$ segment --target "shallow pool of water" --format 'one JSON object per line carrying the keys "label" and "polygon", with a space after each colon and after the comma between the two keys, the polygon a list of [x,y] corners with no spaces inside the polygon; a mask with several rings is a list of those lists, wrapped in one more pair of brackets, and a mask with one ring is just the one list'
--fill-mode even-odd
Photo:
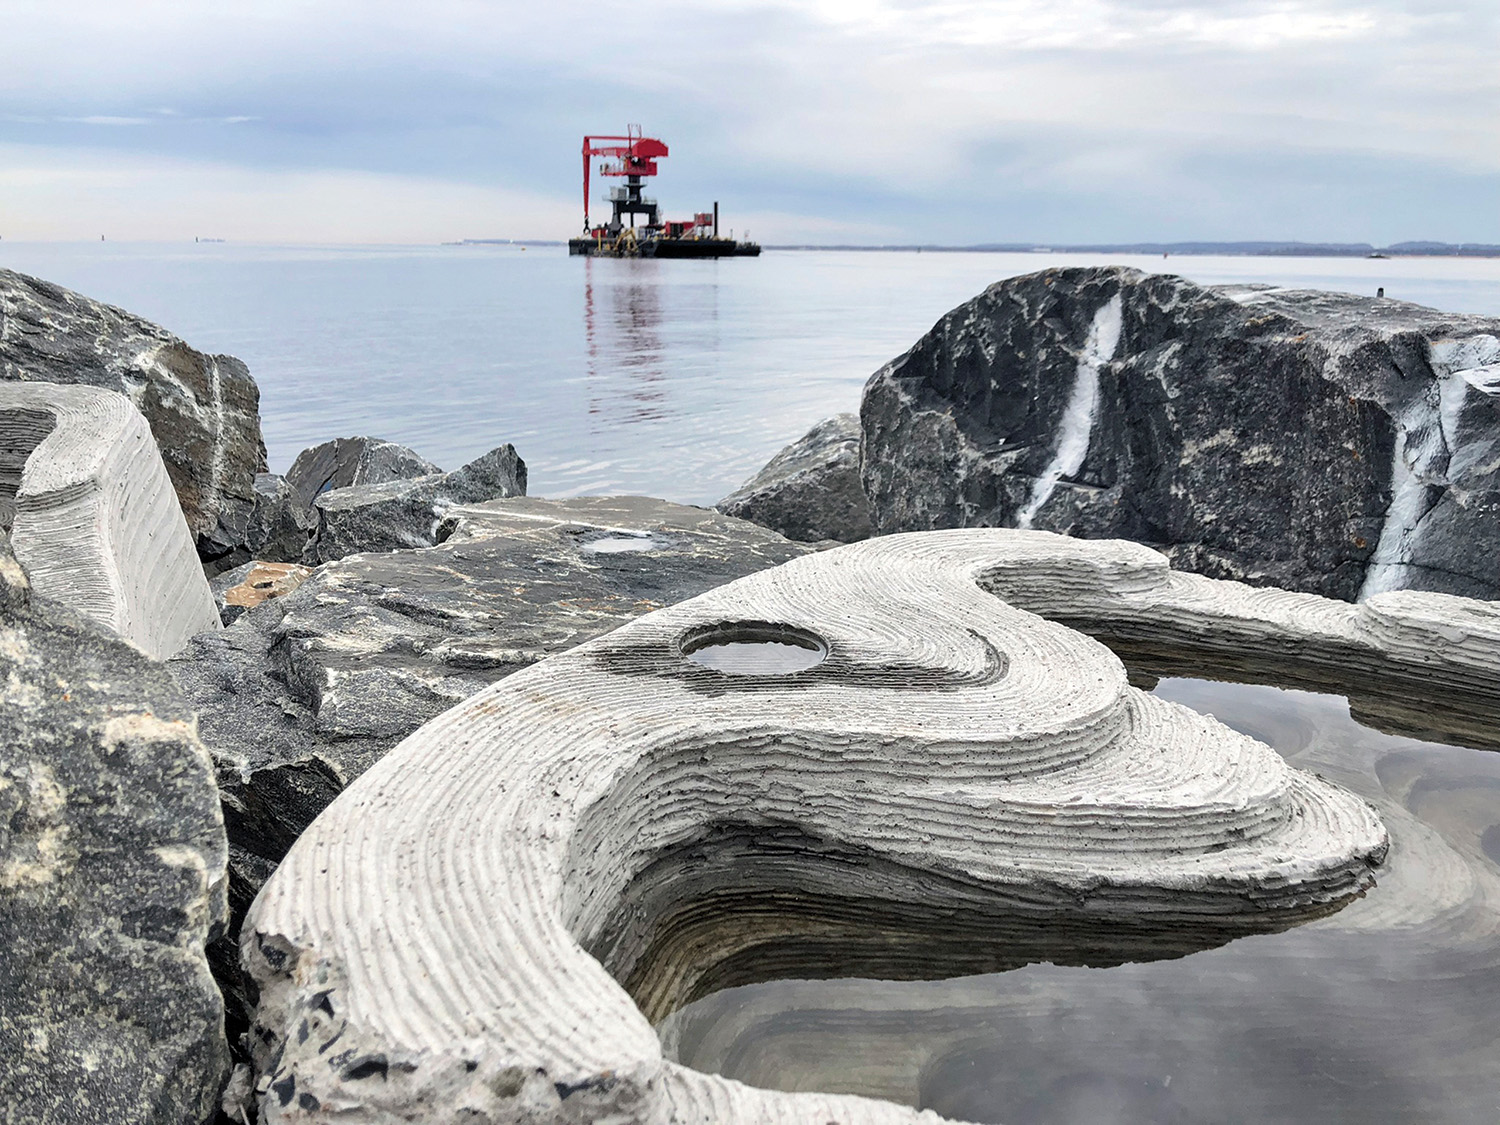
{"label": "shallow pool of water", "polygon": [[1500,755],[1379,734],[1352,721],[1341,697],[1192,680],[1163,680],[1156,691],[1272,744],[1292,763],[1355,790],[1381,809],[1393,846],[1373,892],[1334,915],[1284,933],[1251,937],[1179,959],[1098,969],[1037,964],[1010,972],[929,982],[787,979],[721,991],[675,1012],[659,1028],[671,1056],[688,1065],[769,1088],[861,1093],[932,1109],[954,1118],[1015,1125],[1209,1122],[1488,1123],[1500,1121]]}

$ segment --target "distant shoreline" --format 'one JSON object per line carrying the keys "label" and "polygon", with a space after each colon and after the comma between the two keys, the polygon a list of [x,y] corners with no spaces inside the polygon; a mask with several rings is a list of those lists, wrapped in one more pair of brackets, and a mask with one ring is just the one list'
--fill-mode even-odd
{"label": "distant shoreline", "polygon": [[802,250],[1027,253],[1104,253],[1191,256],[1339,257],[1346,258],[1448,257],[1500,258],[1500,245],[1472,243],[1404,242],[1381,248],[1367,244],[1277,242],[1184,242],[1165,243],[1046,245],[1031,243],[1002,243],[955,246],[919,244],[907,245],[857,245],[767,244],[767,250]]}

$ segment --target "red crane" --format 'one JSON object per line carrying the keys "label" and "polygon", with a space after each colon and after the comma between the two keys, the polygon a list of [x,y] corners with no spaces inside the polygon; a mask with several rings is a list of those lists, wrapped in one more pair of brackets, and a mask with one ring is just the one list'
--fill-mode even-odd
{"label": "red crane", "polygon": [[[584,136],[582,151],[585,231],[589,226],[589,208],[590,160],[594,157],[605,157],[609,162],[601,165],[598,173],[602,176],[655,176],[658,172],[656,160],[669,154],[667,145],[659,139],[642,136],[640,125],[627,125],[627,135]],[[617,142],[610,144],[601,144],[597,142]]]}

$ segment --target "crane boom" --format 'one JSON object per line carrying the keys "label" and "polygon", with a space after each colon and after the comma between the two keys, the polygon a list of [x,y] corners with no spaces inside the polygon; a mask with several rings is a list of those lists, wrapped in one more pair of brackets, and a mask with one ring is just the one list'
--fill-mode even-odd
{"label": "crane boom", "polygon": [[[592,157],[603,157],[612,162],[601,165],[600,176],[655,176],[659,170],[655,160],[669,155],[668,145],[656,138],[643,137],[640,125],[628,125],[626,135],[586,135],[583,139],[582,157],[583,161],[584,221],[585,230],[589,225],[589,188]],[[598,142],[618,142],[611,145]]]}

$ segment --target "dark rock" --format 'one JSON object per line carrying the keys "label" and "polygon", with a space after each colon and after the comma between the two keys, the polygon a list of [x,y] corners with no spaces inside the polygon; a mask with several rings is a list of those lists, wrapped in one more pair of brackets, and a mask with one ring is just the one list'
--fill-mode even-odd
{"label": "dark rock", "polygon": [[1500,597],[1500,339],[1500,320],[1453,315],[1395,301],[1252,286],[1199,287],[1182,279],[1113,267],[1051,270],[1002,282],[950,313],[907,353],[871,376],[863,397],[864,486],[878,532],[966,526],[1030,526],[1085,537],[1125,537],[1159,547],[1179,569],[1348,599],[1388,589],[1414,588],[1487,598]]}
{"label": "dark rock", "polygon": [[[200,712],[200,733],[215,757],[230,839],[231,903],[236,922],[291,843],[334,796],[424,722],[508,674],[643,614],[809,551],[761,527],[708,511],[640,497],[561,500],[507,499],[450,511],[453,534],[439,547],[349,557],[322,567],[289,596],[265,602],[220,633],[200,635],[169,667]],[[239,1029],[253,1006],[238,972],[232,937],[216,948],[216,965]]]}
{"label": "dark rock", "polygon": [[286,476],[288,483],[303,503],[310,505],[316,496],[332,489],[410,479],[443,472],[441,468],[408,448],[382,439],[362,436],[336,439],[302,451],[296,458]]}
{"label": "dark rock", "polygon": [[331,561],[359,552],[428,547],[444,541],[450,529],[444,518],[451,506],[500,498],[526,495],[526,465],[508,443],[453,472],[340,488],[317,495],[314,501],[319,523],[315,539],[303,559],[311,565]]}
{"label": "dark rock", "polygon": [[291,486],[287,479],[270,473],[256,475],[254,504],[246,533],[244,551],[249,557],[257,560],[277,562],[300,562],[317,528],[317,516]]}
{"label": "dark rock", "polygon": [[873,528],[860,477],[860,421],[855,414],[839,414],[820,423],[800,439],[784,448],[754,477],[715,505],[720,512],[769,527],[792,539],[809,543],[827,539],[850,543],[871,536]]}
{"label": "dark rock", "polygon": [[0,717],[0,1073],[0,1104],[5,1122],[180,1125],[211,1120],[227,1071],[223,1002],[207,965],[204,944],[221,930],[225,916],[225,833],[209,757],[195,734],[194,719],[164,667],[55,604],[30,597],[24,575],[0,535],[0,680],[6,683]]}
{"label": "dark rock", "polygon": [[163,329],[129,313],[25,275],[0,269],[0,379],[88,385],[125,393],[148,420],[201,557],[211,564],[240,545],[254,502],[254,475],[267,469],[258,413],[259,392],[245,365],[234,357],[200,353]]}

